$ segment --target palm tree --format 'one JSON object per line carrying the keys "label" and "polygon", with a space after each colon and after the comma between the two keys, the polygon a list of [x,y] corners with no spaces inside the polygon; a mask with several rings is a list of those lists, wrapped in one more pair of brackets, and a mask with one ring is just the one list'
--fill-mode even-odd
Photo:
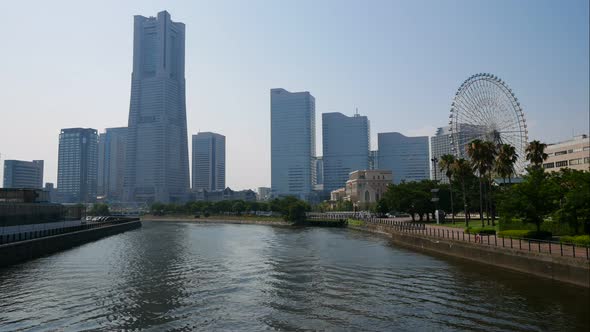
{"label": "palm tree", "polygon": [[515,147],[508,144],[500,144],[497,150],[498,152],[496,160],[495,169],[496,173],[503,178],[504,185],[506,182],[506,178],[508,178],[510,184],[511,182],[511,178],[515,171],[514,166],[519,156],[516,152]]}
{"label": "palm tree", "polygon": [[440,171],[445,173],[449,181],[450,200],[451,206],[451,211],[452,223],[455,224],[454,211],[453,195],[452,188],[453,166],[456,159],[452,154],[447,154],[440,157],[439,165]]}
{"label": "palm tree", "polygon": [[[473,170],[478,174],[480,185],[480,219],[483,227],[485,226],[483,217],[484,195],[483,191],[484,189],[484,179],[487,179],[488,173],[492,170],[496,154],[495,145],[491,142],[482,141],[477,139],[470,142],[467,147],[467,153],[470,158]],[[489,205],[486,204],[486,210],[488,210],[488,224],[489,222]],[[487,199],[485,203],[489,203]]]}
{"label": "palm tree", "polygon": [[533,140],[535,141],[530,142],[526,149],[526,159],[532,163],[536,167],[541,167],[542,163],[547,159],[548,155],[544,152],[547,146],[546,144],[541,142],[537,140]]}
{"label": "palm tree", "polygon": [[464,209],[465,219],[465,226],[469,228],[469,221],[467,217],[468,211],[466,196],[465,181],[467,176],[472,175],[472,170],[471,166],[467,160],[461,158],[459,159],[455,159],[451,167],[452,167],[454,176],[460,180],[462,192]]}

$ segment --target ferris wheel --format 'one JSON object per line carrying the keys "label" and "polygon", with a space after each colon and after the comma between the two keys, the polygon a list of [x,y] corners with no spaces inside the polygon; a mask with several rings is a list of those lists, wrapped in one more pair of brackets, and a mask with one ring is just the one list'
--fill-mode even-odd
{"label": "ferris wheel", "polygon": [[479,139],[485,141],[491,141],[497,144],[509,144],[514,146],[519,157],[515,165],[516,174],[523,174],[526,165],[525,150],[528,143],[528,131],[523,111],[518,100],[506,83],[496,76],[488,73],[481,73],[472,76],[465,80],[456,93],[452,103],[449,117],[450,135],[449,134],[452,150],[456,157],[467,158],[466,145],[474,139]]}

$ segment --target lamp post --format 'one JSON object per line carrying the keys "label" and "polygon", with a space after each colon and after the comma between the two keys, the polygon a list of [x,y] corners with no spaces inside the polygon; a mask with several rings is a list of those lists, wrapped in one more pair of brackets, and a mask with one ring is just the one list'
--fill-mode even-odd
{"label": "lamp post", "polygon": [[433,157],[432,159],[431,157],[431,161],[433,165],[433,167],[434,181],[437,182],[437,174],[436,169],[438,161],[438,159],[437,157]]}

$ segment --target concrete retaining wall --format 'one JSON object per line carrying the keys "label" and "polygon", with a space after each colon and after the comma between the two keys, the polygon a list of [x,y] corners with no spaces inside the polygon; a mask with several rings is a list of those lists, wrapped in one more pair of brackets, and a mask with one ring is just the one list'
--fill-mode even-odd
{"label": "concrete retaining wall", "polygon": [[3,267],[50,254],[62,250],[70,248],[129,230],[141,227],[141,220],[133,221],[102,227],[51,236],[2,245],[0,245],[0,267]]}
{"label": "concrete retaining wall", "polygon": [[349,228],[383,234],[389,237],[397,244],[414,249],[466,259],[477,262],[496,266],[537,276],[590,288],[590,260],[568,257],[554,256],[532,252],[527,252],[506,248],[496,247],[472,243],[448,241],[410,233],[399,232],[389,227],[378,225],[369,225],[365,226],[349,226]]}

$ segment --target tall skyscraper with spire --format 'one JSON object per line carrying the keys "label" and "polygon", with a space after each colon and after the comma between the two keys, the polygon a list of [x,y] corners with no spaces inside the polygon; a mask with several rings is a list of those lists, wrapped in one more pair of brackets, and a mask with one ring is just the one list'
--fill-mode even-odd
{"label": "tall skyscraper with spire", "polygon": [[185,67],[185,24],[178,22],[173,22],[168,12],[162,11],[155,17],[134,16],[134,27],[133,67],[132,78],[130,108],[128,124],[127,155],[124,183],[124,200],[129,201],[156,202],[175,202],[184,200],[189,188],[189,176],[184,67]]}

